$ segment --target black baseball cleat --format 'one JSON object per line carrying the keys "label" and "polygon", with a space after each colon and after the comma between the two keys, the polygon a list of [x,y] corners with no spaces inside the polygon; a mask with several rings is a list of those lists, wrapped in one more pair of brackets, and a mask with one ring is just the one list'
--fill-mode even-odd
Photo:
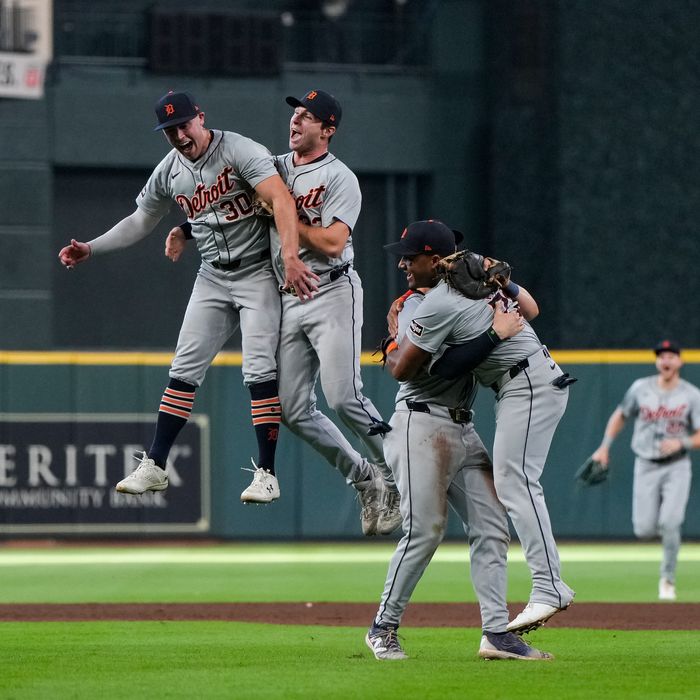
{"label": "black baseball cleat", "polygon": [[514,633],[510,632],[500,633],[484,632],[481,641],[478,656],[483,659],[490,660],[511,659],[533,661],[554,659],[553,655],[530,646]]}

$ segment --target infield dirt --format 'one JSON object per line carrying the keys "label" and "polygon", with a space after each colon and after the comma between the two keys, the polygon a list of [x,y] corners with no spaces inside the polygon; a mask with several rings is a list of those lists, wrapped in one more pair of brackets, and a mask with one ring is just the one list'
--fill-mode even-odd
{"label": "infield dirt", "polygon": [[[0,604],[0,622],[19,621],[227,621],[257,622],[288,625],[367,626],[376,612],[377,604],[306,602],[302,603],[214,603],[122,604],[116,603],[92,604]],[[700,627],[700,603],[575,603],[567,610],[553,617],[548,623],[547,627],[570,627],[625,630],[691,630]],[[435,603],[416,603],[409,605],[402,623],[403,627],[479,627],[481,623],[477,604]],[[521,610],[524,603],[509,605],[511,618]]]}

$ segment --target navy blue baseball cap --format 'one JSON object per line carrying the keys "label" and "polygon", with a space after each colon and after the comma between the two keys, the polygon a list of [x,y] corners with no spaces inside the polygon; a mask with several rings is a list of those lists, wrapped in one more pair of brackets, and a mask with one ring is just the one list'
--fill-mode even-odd
{"label": "navy blue baseball cap", "polygon": [[666,339],[661,341],[654,347],[654,351],[656,355],[658,355],[663,352],[671,352],[680,355],[681,351],[680,345],[676,341]]}
{"label": "navy blue baseball cap", "polygon": [[159,130],[185,123],[198,115],[201,111],[193,96],[187,92],[180,92],[170,91],[159,99],[155,106],[155,112],[158,120],[158,124],[154,130]]}
{"label": "navy blue baseball cap", "polygon": [[292,96],[287,96],[286,101],[290,106],[297,107],[303,107],[316,117],[322,121],[337,128],[341,120],[342,114],[342,110],[339,102],[334,96],[321,90],[310,90],[302,99],[298,99]]}
{"label": "navy blue baseball cap", "polygon": [[383,246],[389,252],[401,256],[414,256],[422,253],[435,254],[445,257],[454,253],[457,245],[463,240],[463,234],[456,230],[451,229],[441,222],[436,220],[425,220],[411,223],[404,230],[399,241]]}

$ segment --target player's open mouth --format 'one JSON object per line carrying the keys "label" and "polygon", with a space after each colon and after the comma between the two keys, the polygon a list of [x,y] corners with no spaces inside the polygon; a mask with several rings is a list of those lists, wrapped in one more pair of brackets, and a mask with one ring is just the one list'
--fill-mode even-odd
{"label": "player's open mouth", "polygon": [[187,141],[177,145],[179,150],[183,153],[189,152],[193,149],[194,145],[193,141]]}

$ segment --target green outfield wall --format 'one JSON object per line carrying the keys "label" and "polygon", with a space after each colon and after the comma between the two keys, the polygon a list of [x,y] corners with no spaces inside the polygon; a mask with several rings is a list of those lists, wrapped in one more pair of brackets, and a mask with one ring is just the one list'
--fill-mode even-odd
{"label": "green outfield wall", "polygon": [[[196,267],[195,253],[175,266],[163,257],[163,241],[172,221],[165,221],[145,241],[66,274],[57,261],[57,251],[73,237],[88,241],[130,213],[147,176],[169,149],[161,135],[153,133],[153,102],[168,89],[191,89],[205,110],[208,125],[245,133],[277,152],[287,151],[288,95],[304,93],[311,85],[335,93],[344,106],[343,122],[331,149],[358,175],[363,195],[362,212],[353,233],[356,266],[365,287],[364,348],[374,347],[383,333],[385,309],[401,290],[405,281],[381,246],[397,237],[407,222],[420,218],[439,218],[465,233],[465,245],[513,263],[515,280],[529,289],[543,308],[537,331],[557,348],[649,347],[663,336],[675,337],[685,346],[698,346],[700,316],[693,308],[700,293],[700,280],[692,264],[700,255],[697,216],[700,199],[700,137],[694,122],[700,106],[696,52],[700,3],[618,0],[594,3],[577,0],[429,0],[405,3],[351,2],[351,14],[388,5],[426,14],[401,47],[417,47],[423,60],[378,64],[335,61],[323,52],[307,62],[288,56],[277,75],[234,76],[156,72],[147,60],[149,0],[55,0],[56,48],[42,101],[0,98],[0,125],[7,136],[0,143],[0,245],[0,348],[21,350],[92,349],[155,349],[173,346]],[[141,37],[141,52],[105,55],[103,48],[113,40],[129,45]],[[377,37],[379,26],[365,18],[356,25],[362,38]],[[245,10],[262,5],[251,0],[231,0],[217,5]],[[264,9],[290,9],[292,1],[271,0]],[[313,35],[296,30],[293,34],[311,49]],[[663,274],[653,251],[665,251]],[[235,337],[227,351],[241,347]]]}
{"label": "green outfield wall", "polygon": [[[256,451],[249,416],[249,397],[241,379],[239,354],[222,352],[211,369],[196,399],[196,446],[186,435],[175,464],[178,474],[168,491],[149,500],[133,497],[117,500],[111,487],[124,470],[125,451],[137,445],[149,446],[153,420],[168,373],[169,353],[36,353],[0,351],[0,537],[99,535],[156,537],[182,533],[238,539],[308,539],[361,537],[354,491],[318,455],[287,431],[283,431],[277,459],[282,498],[271,507],[242,506],[238,495],[250,480],[250,458]],[[633,379],[655,372],[650,351],[554,351],[553,355],[565,369],[580,379],[571,389],[569,406],[554,439],[543,481],[555,532],[559,538],[632,538],[631,515],[632,454],[629,449],[629,426],[613,447],[610,483],[584,491],[572,481],[575,470],[597,445],[607,418]],[[363,361],[364,390],[386,417],[391,414],[396,383],[365,354]],[[493,394],[484,388],[477,398],[475,424],[488,447],[493,438]],[[694,486],[685,527],[685,536],[700,537],[700,511]],[[683,373],[688,380],[700,385],[700,351],[687,351]],[[452,537],[462,534],[458,521],[451,514],[448,534]],[[135,419],[147,422],[136,427]]]}

